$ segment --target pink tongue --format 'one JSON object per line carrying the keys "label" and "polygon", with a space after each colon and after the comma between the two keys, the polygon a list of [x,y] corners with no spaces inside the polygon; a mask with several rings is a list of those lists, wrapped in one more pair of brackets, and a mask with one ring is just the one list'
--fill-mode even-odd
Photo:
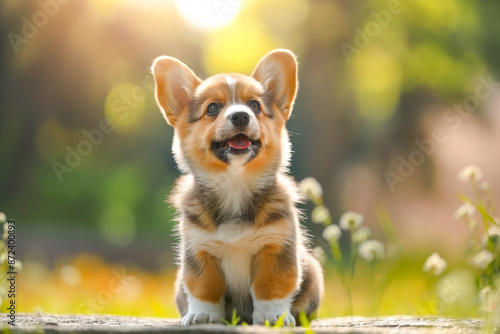
{"label": "pink tongue", "polygon": [[236,149],[245,149],[249,147],[251,143],[250,142],[246,137],[241,136],[237,136],[236,138],[228,142],[228,145],[233,148]]}

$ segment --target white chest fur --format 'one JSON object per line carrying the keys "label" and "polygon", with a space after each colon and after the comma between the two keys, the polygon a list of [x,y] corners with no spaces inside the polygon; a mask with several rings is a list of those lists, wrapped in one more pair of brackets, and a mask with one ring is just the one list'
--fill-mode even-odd
{"label": "white chest fur", "polygon": [[252,175],[246,172],[246,164],[248,157],[244,156],[239,157],[231,157],[231,163],[226,172],[214,173],[210,174],[203,171],[195,171],[198,181],[205,185],[209,189],[213,192],[214,196],[218,199],[221,209],[229,214],[233,214],[241,212],[241,208],[250,200],[254,193],[272,182],[274,175]]}
{"label": "white chest fur", "polygon": [[225,276],[227,286],[234,291],[247,291],[251,283],[251,263],[254,256],[266,245],[279,243],[286,239],[283,234],[287,232],[283,230],[283,225],[271,226],[262,227],[258,229],[252,226],[246,226],[239,223],[227,223],[218,228],[216,232],[208,232],[202,229],[190,227],[184,231],[186,245],[195,252],[205,251],[211,254],[220,260],[220,264]]}

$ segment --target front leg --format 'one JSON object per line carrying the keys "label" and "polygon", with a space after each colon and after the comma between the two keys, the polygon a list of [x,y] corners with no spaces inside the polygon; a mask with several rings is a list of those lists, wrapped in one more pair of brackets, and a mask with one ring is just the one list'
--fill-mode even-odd
{"label": "front leg", "polygon": [[183,317],[181,322],[184,326],[201,323],[221,323],[224,316],[224,302],[223,298],[225,291],[225,283],[222,271],[218,260],[212,255],[205,251],[201,251],[194,254],[188,251],[184,257],[183,269],[184,289],[186,295],[188,306],[188,311]]}
{"label": "front leg", "polygon": [[253,301],[254,310],[253,315],[253,325],[263,325],[266,320],[271,324],[275,324],[278,318],[285,314],[284,321],[284,326],[295,325],[295,318],[290,314],[291,305],[299,284],[299,268],[297,258],[295,243],[288,243],[284,245],[268,245],[259,251],[255,260],[255,275],[252,283],[251,294]]}

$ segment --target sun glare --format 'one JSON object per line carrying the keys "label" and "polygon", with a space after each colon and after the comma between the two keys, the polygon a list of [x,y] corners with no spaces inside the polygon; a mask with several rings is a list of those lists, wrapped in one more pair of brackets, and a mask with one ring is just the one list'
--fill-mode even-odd
{"label": "sun glare", "polygon": [[176,5],[182,15],[193,25],[201,29],[215,29],[226,25],[236,17],[242,7],[244,0],[176,0]]}

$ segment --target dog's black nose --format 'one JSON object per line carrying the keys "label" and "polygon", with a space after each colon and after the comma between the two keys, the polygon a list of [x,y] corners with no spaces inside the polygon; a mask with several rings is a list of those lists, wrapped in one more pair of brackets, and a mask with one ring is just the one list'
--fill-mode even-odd
{"label": "dog's black nose", "polygon": [[234,126],[241,127],[243,127],[249,124],[250,119],[250,115],[246,112],[234,112],[230,117],[230,119]]}

